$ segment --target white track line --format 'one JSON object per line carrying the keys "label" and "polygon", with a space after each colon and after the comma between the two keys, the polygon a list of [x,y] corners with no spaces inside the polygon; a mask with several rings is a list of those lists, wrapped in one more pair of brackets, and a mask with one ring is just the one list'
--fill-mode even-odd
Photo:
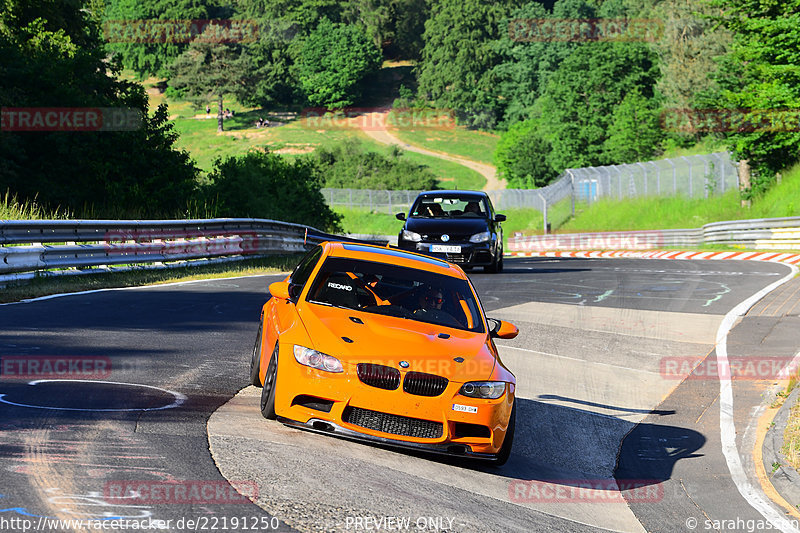
{"label": "white track line", "polygon": [[774,509],[750,483],[747,477],[739,455],[736,443],[736,431],[733,416],[733,400],[732,385],[727,352],[727,337],[737,318],[744,315],[753,305],[769,293],[793,278],[800,271],[796,266],[788,265],[792,270],[790,274],[763,289],[739,304],[727,314],[720,325],[717,334],[716,350],[720,385],[720,432],[722,449],[732,479],[738,490],[745,500],[776,528],[786,533],[799,531],[785,516]]}

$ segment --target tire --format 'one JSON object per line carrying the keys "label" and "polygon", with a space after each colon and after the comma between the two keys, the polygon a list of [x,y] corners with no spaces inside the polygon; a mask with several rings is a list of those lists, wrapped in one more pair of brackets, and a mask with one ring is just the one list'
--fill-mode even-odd
{"label": "tire", "polygon": [[493,462],[494,466],[501,466],[505,464],[509,458],[513,444],[515,430],[516,408],[516,400],[515,400],[510,417],[507,431],[503,443],[499,452]]}
{"label": "tire", "polygon": [[261,353],[262,345],[262,331],[263,323],[260,321],[258,330],[257,337],[251,358],[250,367],[250,384],[257,387],[263,387],[259,376],[260,370]]}
{"label": "tire", "polygon": [[498,273],[502,272],[503,268],[503,253],[501,248],[495,257],[491,265],[484,266],[484,271],[488,273]]}
{"label": "tire", "polygon": [[266,373],[262,391],[260,405],[262,416],[267,419],[271,420],[275,420],[277,416],[275,409],[276,386],[277,376],[278,354],[279,349],[277,343],[272,354]]}

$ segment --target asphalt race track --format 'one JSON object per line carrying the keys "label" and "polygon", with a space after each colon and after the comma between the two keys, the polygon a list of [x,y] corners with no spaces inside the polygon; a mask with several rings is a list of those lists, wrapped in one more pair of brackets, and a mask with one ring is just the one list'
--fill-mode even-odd
{"label": "asphalt race track", "polygon": [[[791,274],[787,266],[755,262],[508,258],[502,275],[471,274],[488,315],[513,321],[522,331],[515,340],[497,342],[504,361],[517,375],[519,408],[515,446],[509,463],[500,468],[405,453],[297,430],[260,418],[257,388],[245,387],[250,354],[267,285],[281,276],[252,277],[89,293],[0,306],[0,530],[9,520],[30,520],[33,528],[46,519],[145,520],[168,531],[378,531],[680,531],[705,530],[706,521],[741,519],[741,532],[768,512],[750,505],[761,494],[750,454],[763,393],[775,382],[774,375],[733,382],[733,418],[737,450],[752,492],[741,495],[742,480],[733,481],[720,424],[720,383],[704,364],[714,358],[717,332],[726,314],[744,300]],[[797,310],[781,314],[763,303],[734,325],[727,344],[728,357],[792,358],[797,352]],[[67,381],[58,372],[57,361],[81,361]],[[81,530],[78,524],[58,526],[47,531]],[[773,513],[785,514],[779,506],[767,503]],[[231,492],[226,478],[240,489]]]}

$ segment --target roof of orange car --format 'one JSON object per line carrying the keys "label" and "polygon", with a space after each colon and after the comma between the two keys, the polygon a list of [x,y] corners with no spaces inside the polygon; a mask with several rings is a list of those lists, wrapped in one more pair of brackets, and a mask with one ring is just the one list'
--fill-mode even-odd
{"label": "roof of orange car", "polygon": [[406,251],[395,248],[390,248],[367,244],[344,242],[328,242],[329,249],[328,255],[334,257],[345,257],[402,266],[430,271],[457,277],[465,277],[458,268],[443,260]]}

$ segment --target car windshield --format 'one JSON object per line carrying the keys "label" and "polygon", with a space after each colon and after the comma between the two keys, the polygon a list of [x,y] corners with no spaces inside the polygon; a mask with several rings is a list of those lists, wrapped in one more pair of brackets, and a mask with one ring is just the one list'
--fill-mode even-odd
{"label": "car windshield", "polygon": [[479,312],[479,308],[469,284],[466,280],[429,272],[423,270],[345,258],[328,258],[319,271],[306,299],[311,303],[326,305],[401,318],[480,333],[485,331]]}
{"label": "car windshield", "polygon": [[467,197],[455,196],[427,196],[418,198],[411,211],[411,217],[440,218],[485,218],[487,213],[486,205],[482,198],[471,196]]}

